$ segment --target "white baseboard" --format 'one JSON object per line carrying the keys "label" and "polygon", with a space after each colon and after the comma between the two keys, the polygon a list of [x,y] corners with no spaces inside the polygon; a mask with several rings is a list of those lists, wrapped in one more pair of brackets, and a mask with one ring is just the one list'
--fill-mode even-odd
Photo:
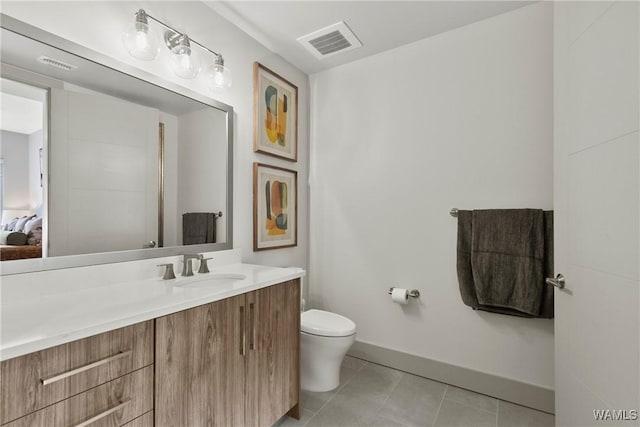
{"label": "white baseboard", "polygon": [[403,371],[487,395],[549,413],[555,413],[555,393],[553,389],[548,388],[486,373],[398,351],[359,341],[355,341],[348,354],[355,357]]}

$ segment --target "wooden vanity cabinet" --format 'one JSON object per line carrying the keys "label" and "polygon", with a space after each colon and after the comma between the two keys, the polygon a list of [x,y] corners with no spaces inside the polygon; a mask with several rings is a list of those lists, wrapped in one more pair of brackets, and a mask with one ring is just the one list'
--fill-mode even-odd
{"label": "wooden vanity cabinet", "polygon": [[156,319],[156,393],[155,408],[156,426],[270,426],[286,413],[299,419],[299,389],[300,283],[297,279]]}
{"label": "wooden vanity cabinet", "polygon": [[153,321],[148,321],[7,360],[0,363],[0,424],[4,426],[79,425],[88,420],[95,419],[95,425],[122,425],[153,409],[153,397],[154,325]]}
{"label": "wooden vanity cabinet", "polygon": [[154,411],[150,411],[124,425],[123,427],[154,427]]}
{"label": "wooden vanity cabinet", "polygon": [[294,280],[258,290],[247,294],[247,302],[249,318],[248,340],[248,349],[246,361],[246,409],[247,425],[256,426],[270,426],[286,413],[295,418],[300,419],[299,406],[300,380],[299,375],[300,311],[300,293],[299,280]]}
{"label": "wooden vanity cabinet", "polygon": [[123,426],[153,409],[153,366],[148,366],[131,373],[34,412],[7,424],[3,427],[34,427],[38,426],[57,427],[80,426],[102,427]]}
{"label": "wooden vanity cabinet", "polygon": [[245,325],[245,296],[241,295],[161,317],[156,319],[156,374],[155,414],[157,426],[244,426],[244,379],[243,332]]}

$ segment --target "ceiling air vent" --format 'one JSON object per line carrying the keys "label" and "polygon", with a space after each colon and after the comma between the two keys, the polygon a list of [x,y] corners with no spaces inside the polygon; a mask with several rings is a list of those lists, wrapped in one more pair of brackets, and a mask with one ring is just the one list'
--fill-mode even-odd
{"label": "ceiling air vent", "polygon": [[341,52],[345,52],[363,46],[360,41],[344,22],[337,23],[298,38],[297,40],[302,43],[316,58],[323,59]]}
{"label": "ceiling air vent", "polygon": [[71,65],[55,59],[45,56],[39,56],[38,61],[44,64],[52,66],[67,71],[72,71],[78,68],[77,66]]}

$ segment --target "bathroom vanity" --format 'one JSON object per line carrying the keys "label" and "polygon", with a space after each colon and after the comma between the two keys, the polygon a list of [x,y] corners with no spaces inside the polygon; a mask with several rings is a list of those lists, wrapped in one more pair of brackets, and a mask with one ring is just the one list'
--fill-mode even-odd
{"label": "bathroom vanity", "polygon": [[[207,425],[270,426],[286,413],[299,418],[300,283],[304,270],[242,264],[239,250],[233,249],[233,107],[0,13],[2,38],[0,78],[17,92],[37,89],[49,124],[43,127],[40,176],[43,197],[42,258],[7,261],[1,263],[0,334],[0,426],[190,426]],[[157,264],[173,264],[179,273],[183,254],[212,256],[211,273],[165,280]],[[214,237],[190,242],[183,234],[185,215],[196,212],[215,216]],[[74,68],[72,74],[50,65],[51,61]],[[106,198],[106,193],[125,197],[128,202]],[[68,183],[82,183],[77,189]],[[81,198],[91,193],[90,201]]]}
{"label": "bathroom vanity", "polygon": [[[171,280],[149,279],[84,288],[70,284],[48,284],[52,289],[39,301],[27,302],[31,290],[25,289],[24,299],[20,299],[18,277],[10,276],[2,311],[3,330],[0,369],[0,426],[65,425],[154,426],[221,425],[269,426],[286,414],[299,418],[299,394],[300,280],[305,271],[295,268],[277,268],[236,263],[214,267],[211,274]],[[39,316],[40,329],[30,329],[31,322],[19,320]],[[75,298],[85,298],[80,310]]]}
{"label": "bathroom vanity", "polygon": [[156,319],[156,360],[155,364],[156,380],[156,422],[157,426],[202,425],[269,426],[289,411],[292,416],[299,419],[299,347],[300,295],[299,280],[296,279]]}

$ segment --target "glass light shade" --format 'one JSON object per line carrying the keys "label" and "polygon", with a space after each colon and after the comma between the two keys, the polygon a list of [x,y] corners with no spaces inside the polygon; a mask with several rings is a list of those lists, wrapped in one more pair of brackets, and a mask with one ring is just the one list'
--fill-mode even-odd
{"label": "glass light shade", "polygon": [[208,68],[206,77],[208,86],[211,90],[215,91],[228,89],[232,83],[232,76],[229,68],[223,65],[219,64],[214,64]]}
{"label": "glass light shade", "polygon": [[170,60],[172,69],[177,76],[186,79],[194,79],[199,73],[201,69],[199,60],[193,55],[192,55],[190,47],[181,45],[177,45],[172,51],[171,59]]}
{"label": "glass light shade", "polygon": [[157,38],[154,31],[150,28],[148,24],[136,21],[129,24],[122,33],[122,42],[130,55],[140,60],[151,61],[158,55],[159,49],[158,39]]}

